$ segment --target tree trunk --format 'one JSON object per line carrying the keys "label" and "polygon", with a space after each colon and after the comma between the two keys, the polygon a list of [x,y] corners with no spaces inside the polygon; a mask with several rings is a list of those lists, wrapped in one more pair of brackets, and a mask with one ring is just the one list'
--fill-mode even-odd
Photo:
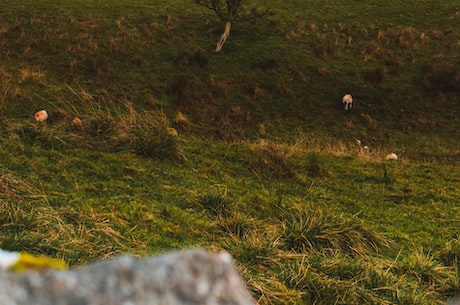
{"label": "tree trunk", "polygon": [[231,24],[230,21],[227,21],[225,25],[225,30],[223,34],[221,36],[216,46],[215,52],[220,52],[227,39],[229,36],[231,28]]}

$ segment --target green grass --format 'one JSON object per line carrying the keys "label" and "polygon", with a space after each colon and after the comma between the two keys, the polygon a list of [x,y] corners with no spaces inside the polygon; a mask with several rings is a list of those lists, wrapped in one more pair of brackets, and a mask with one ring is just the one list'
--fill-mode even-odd
{"label": "green grass", "polygon": [[[460,292],[459,275],[460,182],[459,87],[459,5],[454,1],[373,1],[351,3],[347,1],[252,1],[253,6],[270,8],[275,14],[251,21],[235,21],[229,38],[220,54],[212,52],[224,26],[212,12],[187,1],[60,1],[2,1],[0,9],[0,248],[61,257],[73,267],[119,254],[146,255],[197,246],[230,252],[254,297],[261,304],[436,304]],[[353,110],[345,113],[339,100],[348,91],[357,99]],[[39,124],[34,121],[34,112],[44,108],[51,114],[47,123]],[[384,161],[385,154],[397,152],[399,161]],[[357,145],[356,138],[365,142],[369,149]]]}

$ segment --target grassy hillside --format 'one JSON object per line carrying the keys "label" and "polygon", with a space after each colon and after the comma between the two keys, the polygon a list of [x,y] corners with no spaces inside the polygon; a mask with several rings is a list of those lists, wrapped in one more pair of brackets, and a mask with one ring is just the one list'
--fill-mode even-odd
{"label": "grassy hillside", "polygon": [[[225,249],[233,255],[251,291],[260,304],[437,304],[460,291],[459,275],[460,183],[460,8],[456,1],[342,1],[250,1],[253,6],[270,9],[272,14],[256,19],[235,21],[229,39],[220,54],[212,51],[225,25],[210,11],[189,1],[59,1],[4,1],[0,6],[0,248],[32,252],[64,258],[72,267],[123,253],[145,256],[170,250],[199,246],[214,250]],[[344,112],[340,97],[350,91],[356,99],[353,111]],[[46,109],[50,116],[46,123],[36,123],[33,116],[39,109]],[[384,161],[385,154],[397,152],[398,161]],[[356,143],[359,138],[369,149]]]}

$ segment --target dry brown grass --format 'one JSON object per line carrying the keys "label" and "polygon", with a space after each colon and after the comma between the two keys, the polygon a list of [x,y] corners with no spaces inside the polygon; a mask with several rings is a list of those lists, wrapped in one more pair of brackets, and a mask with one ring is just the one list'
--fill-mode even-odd
{"label": "dry brown grass", "polygon": [[18,177],[4,168],[0,168],[0,199],[7,200],[21,200],[25,197],[32,197],[40,193],[38,189],[31,184],[25,180]]}
{"label": "dry brown grass", "polygon": [[289,159],[299,155],[307,155],[313,153],[325,153],[343,157],[350,156],[365,160],[376,162],[381,162],[385,161],[385,157],[390,150],[382,147],[375,147],[367,148],[357,142],[358,140],[347,142],[336,139],[313,137],[307,134],[301,132],[297,134],[293,143],[281,143],[268,140],[262,139],[249,143],[249,148],[253,154],[253,164],[256,168],[265,166],[276,173],[289,172]]}
{"label": "dry brown grass", "polygon": [[10,85],[6,82],[0,81],[1,82],[0,87],[0,113],[6,108],[8,100],[8,98],[10,94]]}
{"label": "dry brown grass", "polygon": [[[28,200],[20,203],[10,200],[4,201],[0,200],[1,213],[0,218],[3,233],[2,248],[14,250],[22,250],[25,246],[31,253],[41,253],[54,256],[58,253],[60,257],[65,259],[71,265],[84,261],[88,261],[88,258],[102,258],[111,256],[126,248],[126,239],[115,229],[111,226],[113,215],[100,214],[90,210],[84,211],[76,211],[69,207],[63,208],[53,208],[48,203],[47,195],[43,194],[32,201]],[[68,257],[72,257],[73,260],[69,261]]]}
{"label": "dry brown grass", "polygon": [[254,171],[262,171],[275,177],[289,177],[293,175],[293,173],[289,165],[289,158],[295,153],[296,147],[288,145],[276,143],[268,140],[259,139],[257,142],[249,144],[249,147],[252,153],[251,163]]}
{"label": "dry brown grass", "polygon": [[174,124],[177,128],[182,129],[182,130],[187,128],[189,124],[189,122],[187,118],[183,113],[179,111],[179,112],[176,113],[174,120]]}
{"label": "dry brown grass", "polygon": [[310,136],[304,133],[298,133],[296,137],[295,142],[292,146],[293,149],[305,152],[328,153],[338,156],[353,156],[361,159],[373,161],[382,161],[385,155],[385,151],[379,147],[374,148],[374,147],[366,149],[356,141],[346,142],[342,140],[332,139],[325,139]]}
{"label": "dry brown grass", "polygon": [[19,71],[19,75],[18,80],[19,84],[23,84],[29,81],[33,81],[43,85],[47,84],[46,75],[45,73],[39,70],[33,70],[29,68],[24,68],[20,70]]}

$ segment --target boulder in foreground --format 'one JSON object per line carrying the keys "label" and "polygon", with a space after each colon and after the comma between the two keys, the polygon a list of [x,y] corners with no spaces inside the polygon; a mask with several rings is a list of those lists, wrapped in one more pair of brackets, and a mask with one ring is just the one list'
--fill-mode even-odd
{"label": "boulder in foreground", "polygon": [[98,262],[82,268],[68,271],[49,270],[41,272],[29,272],[17,274],[8,272],[0,272],[0,304],[7,305],[149,305],[253,305],[252,299],[232,262],[231,256],[227,253],[210,253],[200,249],[170,253],[156,257],[138,259],[124,256],[111,260]]}

